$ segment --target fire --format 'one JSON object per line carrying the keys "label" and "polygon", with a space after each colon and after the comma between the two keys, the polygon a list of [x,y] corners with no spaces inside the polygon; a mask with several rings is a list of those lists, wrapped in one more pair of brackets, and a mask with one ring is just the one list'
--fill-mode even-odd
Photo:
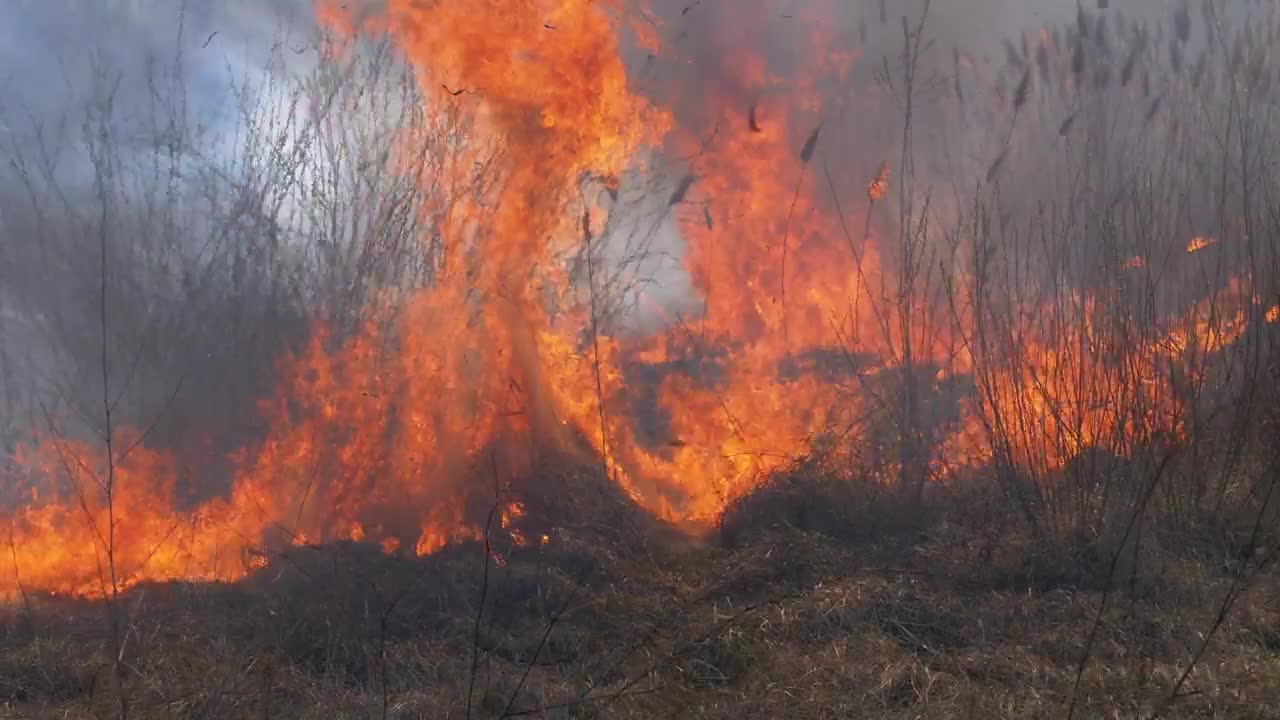
{"label": "fire", "polygon": [[[925,471],[935,477],[1003,455],[1017,465],[1049,473],[1091,446],[1131,452],[1153,428],[1178,433],[1180,407],[1167,388],[1168,369],[1191,352],[1211,352],[1233,343],[1245,328],[1244,309],[1197,306],[1127,353],[1112,353],[1101,300],[1081,294],[1067,300],[1083,319],[1069,328],[1028,319],[1016,348],[967,348],[976,320],[963,312],[949,323],[934,302],[893,293],[905,276],[896,247],[877,236],[876,211],[901,200],[889,192],[890,164],[860,169],[847,199],[834,198],[814,152],[845,111],[820,90],[847,77],[859,58],[823,29],[827,2],[795,16],[808,29],[793,70],[780,70],[761,52],[723,39],[719,81],[659,103],[635,90],[623,59],[623,36],[660,53],[657,37],[629,17],[621,0],[494,0],[440,3],[392,0],[374,17],[355,19],[334,1],[321,6],[326,22],[351,34],[385,30],[417,70],[435,108],[465,119],[456,155],[435,180],[463,188],[443,215],[448,257],[437,285],[371,310],[363,326],[342,335],[318,322],[307,345],[281,361],[281,382],[258,407],[270,430],[236,456],[227,493],[192,504],[178,501],[179,463],[144,443],[110,463],[100,446],[50,437],[21,450],[15,466],[23,487],[51,487],[8,518],[13,563],[0,573],[0,596],[22,587],[92,596],[143,581],[179,578],[234,580],[266,565],[274,547],[341,540],[376,543],[386,552],[437,553],[452,542],[482,539],[495,485],[519,479],[540,447],[588,451],[635,502],[664,519],[697,529],[712,523],[727,503],[828,436],[874,436],[901,407],[883,400],[913,386],[936,397],[967,377],[978,387],[926,439]],[[699,310],[675,314],[667,331],[640,336],[594,323],[593,285],[562,260],[601,240],[613,205],[585,196],[616,196],[624,178],[659,157],[681,158],[668,204]],[[526,546],[525,505],[504,497],[497,507],[497,529]],[[745,14],[711,42],[756,30]],[[500,177],[481,182],[473,168],[482,164]],[[127,447],[140,435],[125,430],[116,445]],[[1215,243],[1197,236],[1187,253]],[[1027,306],[1020,317],[1050,316]],[[114,477],[109,507],[103,479]],[[1112,402],[1094,402],[1101,387]],[[1123,268],[1145,267],[1135,256]]]}
{"label": "fire", "polygon": [[1202,236],[1194,236],[1186,247],[1186,253],[1194,253],[1216,244],[1217,240],[1214,238]]}
{"label": "fire", "polygon": [[1265,312],[1265,318],[1268,323],[1280,323],[1280,305],[1273,305]]}
{"label": "fire", "polygon": [[889,172],[889,166],[887,162],[882,163],[876,176],[868,186],[867,193],[867,197],[873,202],[878,201],[883,199],[888,190]]}
{"label": "fire", "polygon": [[[64,593],[97,594],[152,578],[233,579],[262,564],[262,557],[253,551],[262,526],[242,522],[225,502],[213,501],[192,514],[171,512],[176,503],[174,482],[180,473],[169,456],[138,446],[111,471],[113,486],[112,508],[108,508],[99,482],[108,475],[104,454],[92,445],[51,438],[20,450],[16,465],[24,477],[14,478],[20,482],[37,482],[48,477],[64,480],[7,520],[12,564],[0,590],[7,595],[20,586]],[[117,571],[113,580],[106,554],[111,546]],[[108,540],[114,523],[113,541]],[[124,435],[126,442],[137,437]]]}

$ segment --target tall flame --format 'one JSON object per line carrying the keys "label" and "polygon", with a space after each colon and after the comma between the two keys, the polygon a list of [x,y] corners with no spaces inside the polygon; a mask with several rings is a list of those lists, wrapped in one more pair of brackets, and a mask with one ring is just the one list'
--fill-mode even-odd
{"label": "tall flame", "polygon": [[[478,508],[492,502],[497,460],[508,477],[529,468],[531,448],[574,449],[586,442],[633,500],[666,520],[702,527],[766,474],[790,462],[826,435],[875,434],[874,421],[909,382],[939,396],[964,376],[978,387],[950,413],[937,411],[929,471],[988,462],[999,452],[1020,466],[1050,473],[1090,446],[1130,452],[1152,428],[1179,433],[1181,409],[1166,370],[1189,353],[1211,352],[1235,341],[1245,327],[1245,303],[1204,305],[1122,352],[1109,352],[1102,299],[1081,293],[1067,300],[1085,321],[1070,327],[1028,321],[1013,354],[965,344],[979,318],[960,308],[943,323],[935,298],[892,294],[912,274],[903,250],[876,238],[876,210],[897,202],[888,157],[858,179],[857,202],[842,203],[829,170],[814,157],[825,130],[853,111],[824,98],[823,83],[842,83],[858,58],[822,28],[833,5],[817,2],[796,21],[808,28],[802,59],[816,66],[787,75],[759,51],[731,43],[719,55],[723,78],[661,105],[635,91],[622,56],[626,30],[652,49],[657,43],[619,0],[486,0],[479,2],[389,1],[375,17],[355,17],[334,1],[321,6],[324,21],[351,34],[387,32],[416,69],[433,111],[459,119],[464,135],[434,180],[458,189],[441,212],[446,252],[438,282],[401,303],[377,306],[355,332],[339,335],[320,322],[306,347],[281,361],[281,382],[258,409],[270,422],[266,436],[237,455],[229,493],[192,504],[177,497],[182,470],[173,458],[125,430],[115,444],[133,449],[108,461],[100,446],[51,437],[22,449],[13,468],[23,486],[49,487],[7,518],[12,560],[0,573],[0,596],[21,588],[92,594],[150,579],[234,579],[263,565],[271,545],[350,539],[380,543],[386,552],[432,553],[454,540],[479,536]],[[600,240],[599,218],[611,210],[585,198],[594,183],[616,194],[620,181],[651,155],[681,159],[668,204],[683,248],[682,262],[702,309],[672,316],[668,331],[639,337],[602,324],[565,258]],[[519,543],[522,505],[506,503],[500,521]],[[754,20],[744,16],[721,37],[752,34]],[[992,418],[1022,418],[1018,426],[993,430]],[[1093,403],[1098,387],[1113,388],[1111,404]],[[1141,271],[1147,260],[1134,256],[1122,268]],[[1214,242],[1196,237],[1188,253]]]}

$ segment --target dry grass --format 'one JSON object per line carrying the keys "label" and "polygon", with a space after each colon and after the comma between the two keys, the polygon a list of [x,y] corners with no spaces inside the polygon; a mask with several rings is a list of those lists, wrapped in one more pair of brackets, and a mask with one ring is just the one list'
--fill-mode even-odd
{"label": "dry grass", "polygon": [[[1087,548],[1039,551],[1009,524],[984,516],[980,500],[941,490],[950,509],[904,531],[873,538],[776,522],[739,527],[735,543],[637,542],[662,532],[629,524],[620,505],[611,538],[589,526],[559,527],[547,547],[515,547],[498,537],[481,627],[472,717],[793,717],[1012,718],[1060,716],[1069,700],[1076,667],[1106,579]],[[265,718],[465,717],[483,552],[472,542],[424,559],[395,558],[358,544],[296,549],[237,586],[173,584],[135,588],[122,601],[129,621],[125,651],[133,716],[164,718]],[[1104,621],[1081,690],[1080,717],[1147,717],[1162,703],[1214,614],[1229,579],[1215,555],[1146,545],[1136,572],[1126,571]],[[0,638],[0,717],[88,717],[112,713],[101,606],[83,600],[36,598],[33,614],[9,611]],[[1164,709],[1163,717],[1280,717],[1280,583],[1266,575],[1240,602],[1179,700]],[[788,509],[755,507],[754,517],[795,518]],[[808,487],[830,499],[840,483],[829,478]],[[791,477],[787,502],[794,503],[807,484]],[[562,478],[581,493],[588,476]]]}

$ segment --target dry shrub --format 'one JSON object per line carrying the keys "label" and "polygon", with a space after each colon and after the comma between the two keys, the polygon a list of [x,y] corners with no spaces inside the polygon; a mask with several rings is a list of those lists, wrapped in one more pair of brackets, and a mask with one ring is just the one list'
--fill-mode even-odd
{"label": "dry shrub", "polygon": [[719,524],[720,541],[728,547],[738,547],[768,530],[789,529],[818,533],[835,539],[857,542],[897,539],[922,529],[928,522],[927,506],[914,502],[868,474],[835,465],[819,455],[803,459],[791,468],[767,477],[752,491],[732,501],[722,514]]}

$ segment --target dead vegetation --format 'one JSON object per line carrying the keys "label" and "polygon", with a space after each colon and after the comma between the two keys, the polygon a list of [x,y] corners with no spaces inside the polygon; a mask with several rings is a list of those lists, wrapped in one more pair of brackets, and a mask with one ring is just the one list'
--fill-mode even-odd
{"label": "dead vegetation", "polygon": [[[134,716],[165,718],[232,717],[467,717],[506,717],[904,717],[1058,717],[1071,696],[1076,668],[1104,586],[1116,584],[1115,599],[1102,617],[1077,702],[1084,717],[1265,717],[1280,705],[1280,586],[1274,574],[1260,574],[1217,632],[1218,638],[1172,703],[1168,694],[1213,621],[1219,599],[1234,577],[1226,555],[1165,542],[1144,544],[1140,562],[1111,584],[1096,546],[1044,551],[1012,522],[984,513],[979,495],[938,488],[927,519],[893,532],[864,532],[855,523],[876,513],[830,516],[796,510],[827,505],[845,479],[797,472],[725,515],[734,542],[640,541],[653,528],[627,527],[622,513],[613,515],[612,537],[597,527],[554,524],[549,542],[515,545],[512,532],[532,535],[548,517],[492,533],[488,562],[481,542],[455,545],[425,559],[386,554],[374,545],[351,543],[296,548],[244,582],[232,585],[167,584],[136,587],[119,599],[127,622],[122,651]],[[91,717],[114,712],[101,610],[91,601],[33,596],[30,610],[6,610],[0,644],[0,696],[5,717]],[[602,479],[564,471],[556,489]]]}

